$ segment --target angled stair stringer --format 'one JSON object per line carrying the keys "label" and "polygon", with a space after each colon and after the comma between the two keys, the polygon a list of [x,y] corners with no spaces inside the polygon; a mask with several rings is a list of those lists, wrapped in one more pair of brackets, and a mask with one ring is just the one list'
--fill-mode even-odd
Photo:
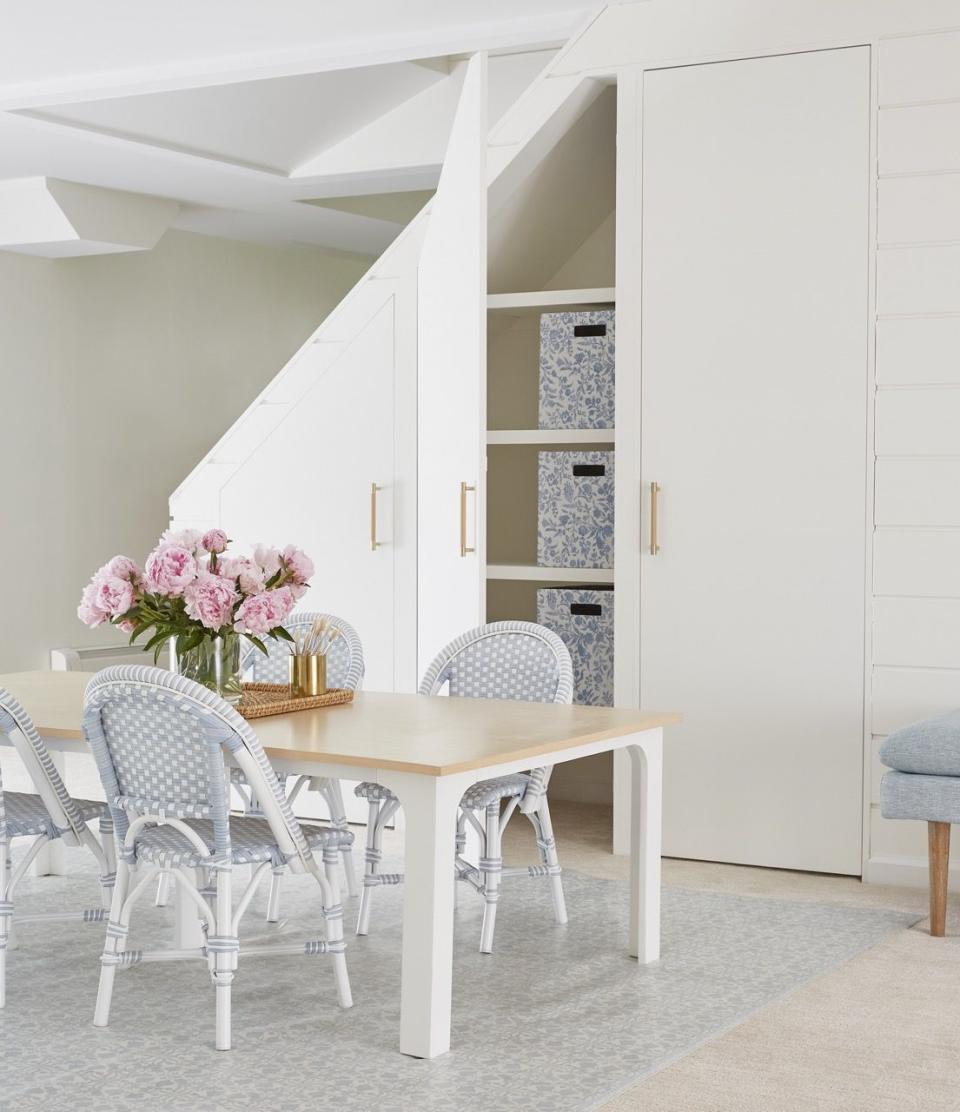
{"label": "angled stair stringer", "polygon": [[[416,282],[421,249],[427,234],[431,205],[423,209],[200,462],[170,496],[170,522],[179,528],[207,528],[213,525],[231,526],[221,515],[221,491],[307,397],[313,385],[333,367],[355,337],[376,314],[383,301],[381,283],[388,279]],[[579,73],[570,73],[566,60],[571,50],[598,19],[595,14],[552,61],[497,124],[488,137],[487,177],[492,215],[498,194],[509,192],[516,176],[524,174],[531,159],[537,159],[593,100],[603,84]],[[417,307],[406,299],[405,308],[415,318],[397,334],[416,347]]]}

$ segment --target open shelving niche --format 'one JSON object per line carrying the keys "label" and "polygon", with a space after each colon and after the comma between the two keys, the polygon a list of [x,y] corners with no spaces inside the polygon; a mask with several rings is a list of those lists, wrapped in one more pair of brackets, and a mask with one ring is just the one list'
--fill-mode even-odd
{"label": "open shelving niche", "polygon": [[[542,312],[606,309],[615,303],[616,89],[610,86],[599,93],[549,149],[538,151],[539,160],[507,195],[491,194],[489,220],[486,530],[487,620],[536,620],[536,589],[548,586],[612,586],[614,569],[554,568],[537,566],[537,455],[544,450],[612,450],[615,429],[538,429],[539,327]],[[609,753],[558,766],[550,786],[552,797],[606,803],[612,800],[612,763]]]}

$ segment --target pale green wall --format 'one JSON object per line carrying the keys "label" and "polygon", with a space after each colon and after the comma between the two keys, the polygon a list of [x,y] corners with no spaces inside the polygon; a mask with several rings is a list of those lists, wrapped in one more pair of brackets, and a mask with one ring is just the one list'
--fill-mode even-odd
{"label": "pale green wall", "polygon": [[117,551],[141,560],[166,525],[168,495],[366,270],[368,262],[305,248],[278,249],[170,231],[153,251],[51,261],[0,251],[0,672],[45,667],[50,646],[109,642],[102,631],[86,632],[74,616],[79,593],[94,569]]}

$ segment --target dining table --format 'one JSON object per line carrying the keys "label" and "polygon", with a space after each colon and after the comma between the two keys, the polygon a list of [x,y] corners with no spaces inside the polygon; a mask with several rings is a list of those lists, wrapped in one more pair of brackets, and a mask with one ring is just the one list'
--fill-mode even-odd
{"label": "dining table", "polygon": [[[571,761],[603,752],[624,749],[629,753],[631,816],[628,951],[641,965],[657,962],[660,955],[661,828],[663,729],[680,721],[679,714],[635,709],[361,691],[348,703],[257,718],[250,723],[277,773],[374,780],[398,795],[404,812],[404,867],[399,1050],[405,1054],[429,1060],[450,1050],[452,997],[455,885],[455,834],[459,803],[465,791],[478,781]],[[85,750],[82,726],[84,691],[93,673],[37,671],[0,675],[0,685],[21,702],[53,753],[77,753]],[[176,948],[198,945],[199,923],[187,900],[178,901]]]}

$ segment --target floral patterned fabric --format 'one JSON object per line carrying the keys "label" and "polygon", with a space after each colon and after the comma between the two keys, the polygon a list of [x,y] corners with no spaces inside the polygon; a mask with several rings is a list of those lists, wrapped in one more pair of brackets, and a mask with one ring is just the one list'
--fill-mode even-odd
{"label": "floral patterned fabric", "polygon": [[615,312],[611,309],[588,312],[570,312],[543,314],[540,319],[540,368],[539,427],[545,429],[578,428],[614,428],[615,389]]}
{"label": "floral patterned fabric", "polygon": [[545,451],[539,453],[538,482],[538,562],[539,566],[613,568],[614,512],[614,453],[610,451]]}
{"label": "floral patterned fabric", "polygon": [[574,683],[574,701],[579,704],[605,706],[612,706],[614,693],[614,594],[613,590],[569,588],[542,588],[537,591],[537,621],[559,635],[569,650],[573,665]]}

